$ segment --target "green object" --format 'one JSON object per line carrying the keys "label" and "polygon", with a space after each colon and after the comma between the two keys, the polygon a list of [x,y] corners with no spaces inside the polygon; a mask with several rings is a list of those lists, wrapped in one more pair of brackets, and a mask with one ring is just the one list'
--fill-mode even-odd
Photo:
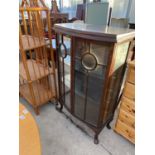
{"label": "green object", "polygon": [[86,7],[86,12],[85,21],[87,24],[102,25],[107,25],[108,21],[109,13],[109,4],[108,2],[104,2],[100,3],[99,2],[95,3],[88,3]]}

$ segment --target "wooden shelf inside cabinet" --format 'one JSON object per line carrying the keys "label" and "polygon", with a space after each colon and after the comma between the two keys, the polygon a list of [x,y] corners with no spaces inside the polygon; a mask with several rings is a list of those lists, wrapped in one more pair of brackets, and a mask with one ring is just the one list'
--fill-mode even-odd
{"label": "wooden shelf inside cabinet", "polygon": [[[35,81],[47,76],[50,74],[53,74],[53,69],[47,66],[47,67],[41,63],[36,61],[37,60],[29,59],[27,61],[28,70],[30,75],[31,81]],[[28,76],[27,78],[26,72],[24,67],[23,62],[20,62],[19,67],[19,73],[20,75],[23,79],[28,81]]]}
{"label": "wooden shelf inside cabinet", "polygon": [[[40,105],[38,106],[42,105],[50,100],[55,97],[55,92],[53,91],[52,93],[51,89],[47,88],[45,88],[44,84],[41,83],[37,81],[35,82],[33,82],[32,85],[34,93],[36,104],[37,106]],[[29,85],[25,84],[23,85],[21,85],[19,89],[20,89],[20,93],[28,102],[34,106],[35,102],[34,104],[33,101],[32,96],[30,92]]]}
{"label": "wooden shelf inside cabinet", "polygon": [[49,44],[49,41],[46,41],[48,40],[43,37],[39,37],[41,38],[29,35],[22,35],[21,41],[22,40],[23,49],[26,51],[27,50],[31,50],[37,48],[42,47]]}

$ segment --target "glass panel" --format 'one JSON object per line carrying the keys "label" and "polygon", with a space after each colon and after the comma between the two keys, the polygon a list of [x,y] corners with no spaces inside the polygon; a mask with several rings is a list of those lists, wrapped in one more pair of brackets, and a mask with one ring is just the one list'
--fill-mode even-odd
{"label": "glass panel", "polygon": [[107,65],[109,51],[110,49],[110,47],[105,45],[91,44],[90,47],[90,51],[94,56],[95,54],[98,64]]}
{"label": "glass panel", "polygon": [[115,70],[119,69],[119,67],[121,67],[125,62],[128,50],[129,46],[129,42],[128,42],[121,44],[117,46],[116,53],[115,63],[116,61],[115,66],[115,68],[114,66]]}
{"label": "glass panel", "polygon": [[65,58],[65,57],[67,53],[66,48],[65,50],[65,45],[61,44],[59,48],[60,48],[61,57]]}
{"label": "glass panel", "polygon": [[82,119],[84,119],[84,115],[85,99],[85,91],[86,77],[84,72],[83,71],[83,67],[81,66],[81,62],[78,60],[76,60],[75,65],[75,73],[74,71],[75,79],[75,108],[74,106],[75,110],[74,108],[75,114],[76,116]]}
{"label": "glass panel", "polygon": [[87,100],[86,115],[86,121],[91,124],[96,126],[97,124],[99,113],[99,107],[101,102],[103,90],[103,84],[105,83],[103,83],[105,75],[106,68],[104,68],[100,66],[98,66],[98,70],[102,71],[102,76],[100,76],[94,72],[90,72],[89,74],[88,83]]}
{"label": "glass panel", "polygon": [[71,96],[71,92],[70,91],[66,93],[65,98],[65,104],[68,109],[71,110],[71,101],[70,103]]}
{"label": "glass panel", "polygon": [[127,55],[129,44],[129,42],[127,42],[117,45],[116,52],[114,68],[114,71],[112,75],[111,76],[111,83],[108,91],[109,93],[107,101],[108,100],[107,110],[104,112],[108,111],[109,112],[105,114],[103,122],[104,124],[104,122],[109,116],[113,112],[114,108],[116,108],[114,104],[117,102],[115,102],[117,99],[118,95],[117,93],[120,88],[120,85],[122,74],[123,69],[124,65]]}
{"label": "glass panel", "polygon": [[[65,74],[66,79],[69,81],[70,81],[70,66],[71,60],[69,55],[67,55],[67,56],[64,60]],[[67,84],[70,89],[70,83],[66,82],[67,83],[69,84]]]}
{"label": "glass panel", "polygon": [[86,72],[86,71],[82,65],[81,60],[75,59],[75,70],[83,72],[87,73]]}
{"label": "glass panel", "polygon": [[97,77],[98,79],[102,79],[105,77],[103,76],[105,73],[105,67],[100,65],[96,65],[98,66],[93,70],[89,72],[89,75]]}
{"label": "glass panel", "polygon": [[68,108],[71,109],[70,98],[70,75],[71,77],[70,72],[70,66],[71,60],[69,55],[68,54],[64,60],[64,73],[65,87],[65,103]]}
{"label": "glass panel", "polygon": [[[71,77],[70,72],[70,66],[71,60],[69,55],[70,53],[70,49],[68,49],[68,43],[66,46],[66,41],[63,42],[65,43],[58,46],[60,46],[59,51],[59,64],[60,78],[59,76],[60,80],[60,92],[62,97],[61,97],[63,101],[69,110],[70,108],[71,110],[70,97],[70,75]],[[60,41],[61,43],[61,40]]]}
{"label": "glass panel", "polygon": [[82,54],[87,53],[89,53],[89,47],[85,40],[80,39],[76,39],[76,41],[75,45],[76,43],[75,48],[76,46],[75,56],[81,58]]}

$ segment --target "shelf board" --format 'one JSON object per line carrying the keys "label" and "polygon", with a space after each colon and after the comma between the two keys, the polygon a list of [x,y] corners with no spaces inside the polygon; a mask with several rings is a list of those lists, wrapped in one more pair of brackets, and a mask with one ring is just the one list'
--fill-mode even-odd
{"label": "shelf board", "polygon": [[[32,85],[34,92],[36,102],[37,106],[39,106],[46,103],[50,100],[55,97],[55,94],[54,89],[52,93],[51,89],[49,89],[45,88],[44,84],[42,83],[40,83],[36,81],[37,82],[33,82]],[[34,102],[33,102],[31,93],[30,92],[29,86],[28,85],[30,84],[23,84],[25,85],[21,85],[19,88],[21,96],[27,100],[28,102],[34,106]]]}
{"label": "shelf board", "polygon": [[48,42],[46,38],[46,41],[45,38],[41,37],[39,40],[39,37],[37,37],[29,35],[22,35],[22,39],[21,37],[23,48],[25,51],[30,50],[37,48],[42,47],[49,44],[49,40]]}
{"label": "shelf board", "polygon": [[[39,62],[36,62],[36,61],[32,59],[28,59],[27,62],[28,70],[30,75],[31,81],[35,81],[44,77],[45,77],[50,74],[53,74],[53,69],[48,66],[47,67]],[[20,61],[19,66],[19,73],[22,78],[27,81],[28,81],[28,80],[25,69],[22,61],[21,63]]]}

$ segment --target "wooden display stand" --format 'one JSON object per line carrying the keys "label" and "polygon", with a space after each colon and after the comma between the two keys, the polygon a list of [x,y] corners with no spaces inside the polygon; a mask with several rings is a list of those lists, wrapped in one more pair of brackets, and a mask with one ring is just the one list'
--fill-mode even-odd
{"label": "wooden display stand", "polygon": [[[49,37],[51,34],[50,15],[50,11],[41,0],[40,2],[43,6],[39,6],[37,0],[31,0],[29,5],[28,1],[23,0],[22,4],[19,9],[20,14],[22,18],[21,21],[19,36],[20,56],[19,70],[20,78],[20,95],[23,97],[34,107],[36,114],[39,114],[38,108],[42,105],[53,99],[57,98],[56,84],[55,73],[55,66],[53,53],[52,42],[50,37],[49,38],[45,38],[45,31],[49,30],[48,31]],[[46,21],[46,25],[44,24],[45,22],[43,21]],[[27,14],[27,18],[25,17]],[[50,60],[49,58],[50,55]]]}

